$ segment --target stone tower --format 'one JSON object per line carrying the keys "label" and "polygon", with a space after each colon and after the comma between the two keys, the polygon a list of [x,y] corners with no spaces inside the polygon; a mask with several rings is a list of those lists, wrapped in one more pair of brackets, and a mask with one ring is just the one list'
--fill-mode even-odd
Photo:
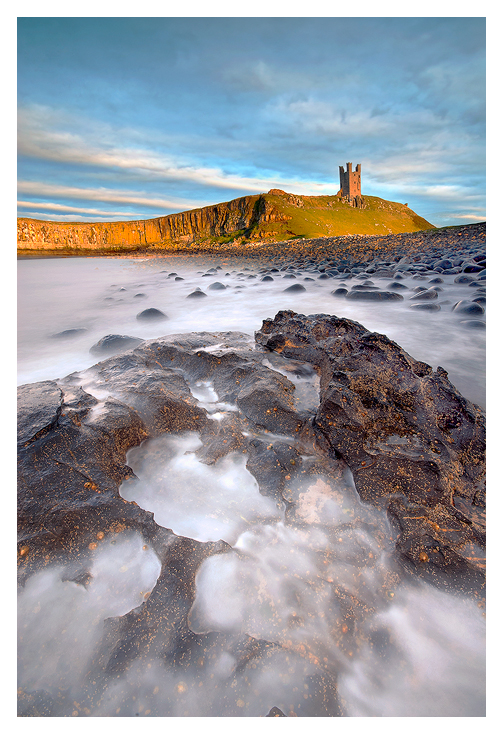
{"label": "stone tower", "polygon": [[360,207],[363,205],[363,201],[361,193],[361,164],[356,164],[356,170],[352,172],[352,164],[350,161],[347,165],[347,172],[342,165],[339,167],[340,177],[340,191],[338,192],[341,197],[347,199],[352,206]]}

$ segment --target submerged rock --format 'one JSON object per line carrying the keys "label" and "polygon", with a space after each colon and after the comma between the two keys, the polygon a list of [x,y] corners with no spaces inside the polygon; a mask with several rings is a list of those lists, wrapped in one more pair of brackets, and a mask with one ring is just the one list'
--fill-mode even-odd
{"label": "submerged rock", "polygon": [[340,287],[331,292],[331,296],[332,295],[336,297],[345,297],[348,293],[348,289],[344,288],[345,287]]}
{"label": "submerged rock", "polygon": [[386,286],[390,290],[404,290],[408,288],[406,285],[401,283],[397,281],[393,281]]}
{"label": "submerged rock", "polygon": [[467,328],[476,329],[486,329],[486,324],[484,321],[476,319],[471,319],[469,320],[461,320],[460,324]]}
{"label": "submerged rock", "polygon": [[422,290],[410,297],[409,296],[409,300],[416,300],[425,301],[434,300],[438,298],[438,292],[432,288],[427,290]]}
{"label": "submerged rock", "polygon": [[368,290],[368,288],[365,290],[353,290],[348,293],[345,298],[348,300],[371,301],[402,301],[403,297],[401,294],[391,291]]}
{"label": "submerged rock", "polygon": [[306,288],[301,284],[295,284],[293,285],[288,287],[284,289],[284,292],[293,292],[297,293],[298,292],[302,292],[306,291]]}
{"label": "submerged rock", "polygon": [[187,298],[196,299],[206,297],[208,295],[199,289],[198,289],[188,294]]}
{"label": "submerged rock", "polygon": [[147,321],[152,320],[152,321],[157,320],[163,320],[168,319],[168,316],[163,312],[155,308],[149,308],[137,314],[136,318],[139,320],[143,320]]}
{"label": "submerged rock", "polygon": [[409,308],[414,310],[431,311],[441,311],[441,306],[436,303],[432,303],[432,301],[428,301],[421,303],[413,304],[409,305]]}
{"label": "submerged rock", "polygon": [[72,328],[50,335],[56,339],[70,339],[83,334],[88,330],[84,328]]}
{"label": "submerged rock", "polygon": [[142,342],[142,340],[138,338],[124,335],[107,335],[101,339],[90,348],[90,353],[97,355],[108,355],[114,353],[121,352],[133,348]]}
{"label": "submerged rock", "polygon": [[461,300],[452,307],[452,311],[458,313],[477,315],[483,315],[485,312],[485,308],[481,304],[474,301]]}

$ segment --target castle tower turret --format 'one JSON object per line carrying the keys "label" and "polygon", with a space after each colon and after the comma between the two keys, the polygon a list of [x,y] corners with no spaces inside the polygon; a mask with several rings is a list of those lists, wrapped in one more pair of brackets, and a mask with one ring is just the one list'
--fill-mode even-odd
{"label": "castle tower turret", "polygon": [[340,178],[340,195],[345,198],[354,206],[362,206],[361,183],[361,164],[357,164],[355,171],[352,171],[352,163],[348,162],[346,172],[343,166],[339,166]]}

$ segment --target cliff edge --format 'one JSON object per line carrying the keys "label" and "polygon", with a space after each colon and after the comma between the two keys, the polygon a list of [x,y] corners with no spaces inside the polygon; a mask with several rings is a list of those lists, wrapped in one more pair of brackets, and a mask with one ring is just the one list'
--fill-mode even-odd
{"label": "cliff edge", "polygon": [[175,250],[197,249],[198,245],[218,245],[223,243],[272,242],[299,238],[330,237],[352,235],[384,235],[435,229],[433,225],[415,213],[406,205],[368,196],[362,197],[362,206],[357,209],[339,196],[301,196],[287,193],[278,189],[273,189],[266,194],[242,197],[231,201],[147,220],[115,222],[54,222],[18,217],[18,251],[31,250],[63,250],[68,251],[93,250],[127,251],[148,249]]}

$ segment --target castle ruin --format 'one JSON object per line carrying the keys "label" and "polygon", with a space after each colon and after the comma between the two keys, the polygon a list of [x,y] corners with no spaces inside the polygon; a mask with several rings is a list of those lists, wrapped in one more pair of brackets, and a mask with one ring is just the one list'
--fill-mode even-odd
{"label": "castle ruin", "polygon": [[348,162],[346,172],[343,166],[339,166],[340,178],[340,188],[338,195],[352,206],[360,208],[364,206],[364,201],[361,194],[361,164],[357,164],[355,171],[352,171],[352,163]]}

